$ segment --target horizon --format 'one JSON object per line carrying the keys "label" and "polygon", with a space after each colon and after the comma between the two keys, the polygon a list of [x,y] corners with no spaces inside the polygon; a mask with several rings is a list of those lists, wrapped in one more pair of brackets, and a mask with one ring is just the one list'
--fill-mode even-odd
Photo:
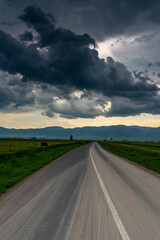
{"label": "horizon", "polygon": [[55,127],[59,128],[68,129],[83,128],[93,128],[91,127],[95,128],[108,127],[116,127],[120,126],[129,127],[133,127],[148,128],[160,128],[160,124],[158,127],[149,127],[145,126],[131,125],[125,125],[121,124],[119,125],[115,125],[103,126],[105,125],[99,126],[91,126],[87,125],[89,126],[77,127],[71,127],[67,128],[69,127],[54,126],[50,126],[39,128],[7,128],[0,126],[0,128],[3,128],[11,130],[12,129],[19,130],[23,130],[32,129],[30,130],[34,129],[33,130],[37,129],[52,128],[52,127],[55,128],[53,127],[57,128]]}
{"label": "horizon", "polygon": [[0,4],[0,126],[7,128],[24,129],[35,128],[42,128],[52,126],[59,126],[65,128],[71,128],[89,126],[106,126],[119,125],[149,127],[160,127],[160,48],[159,44],[160,38],[160,16],[157,11],[160,1],[156,0],[152,3],[148,0],[144,2],[121,1],[108,1],[102,0],[100,5],[97,1],[67,1],[34,0],[30,1],[26,0],[3,0]]}

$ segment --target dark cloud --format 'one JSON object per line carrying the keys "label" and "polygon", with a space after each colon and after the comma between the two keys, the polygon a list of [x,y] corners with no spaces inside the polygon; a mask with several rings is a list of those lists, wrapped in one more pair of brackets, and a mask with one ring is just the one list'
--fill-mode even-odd
{"label": "dark cloud", "polygon": [[[53,102],[53,97],[45,99],[38,94],[36,98],[38,105],[42,104],[46,110],[42,113],[52,118],[55,112],[68,118],[72,117],[95,117],[101,115],[117,115],[121,108],[122,115],[135,115],[137,105],[137,113],[143,112],[143,107],[138,107],[144,105],[144,110],[146,106],[143,102],[151,102],[157,96],[158,88],[155,84],[150,84],[148,76],[140,72],[132,75],[122,63],[116,62],[110,57],[107,58],[107,62],[103,59],[99,58],[96,48],[96,42],[91,36],[86,33],[82,35],[76,34],[70,30],[58,27],[55,18],[49,14],[45,14],[39,7],[31,6],[26,8],[19,18],[32,30],[37,34],[36,42],[29,45],[24,42],[25,38],[27,34],[22,34],[19,40],[1,30],[0,31],[0,69],[14,75],[19,74],[22,76],[22,83],[26,84],[30,82],[33,84],[44,84],[42,90],[47,92],[46,87],[49,85],[58,89],[59,93]],[[82,91],[87,95],[77,99],[70,95],[75,91]],[[116,99],[125,99],[123,110]],[[97,98],[91,97],[92,95],[99,94],[100,103]],[[109,108],[108,101],[112,103],[113,107]],[[148,109],[148,112],[153,111],[153,104],[152,109]],[[82,6],[86,2],[81,2]],[[136,3],[131,6],[134,8]],[[132,106],[134,106],[134,112]]]}
{"label": "dark cloud", "polygon": [[[150,19],[152,22],[152,10],[159,2],[159,0],[153,0],[152,2],[148,0],[147,1],[143,0],[142,1],[124,0],[117,1],[115,0],[108,0],[94,1],[90,0],[86,1],[77,1],[72,0],[66,1],[69,9],[71,9],[71,19],[77,13],[78,22],[83,26],[87,23],[88,28],[93,35],[97,37],[113,36],[116,34],[120,34],[125,32],[130,26],[136,22],[138,18],[148,19],[150,15]],[[69,11],[68,13],[67,17],[69,15]]]}
{"label": "dark cloud", "polygon": [[145,28],[149,27],[148,23],[152,23],[156,25],[160,23],[160,0],[140,0],[142,1],[137,0],[133,1],[134,0],[99,0],[75,0],[45,0],[47,1],[39,0],[3,0],[13,8],[16,14],[19,9],[30,4],[38,4],[41,8],[46,10],[54,15],[58,21],[63,27],[71,29],[77,33],[82,34],[83,32],[87,32],[99,41],[103,41],[106,37],[115,36],[121,34],[138,31],[143,32]]}
{"label": "dark cloud", "polygon": [[136,79],[139,79],[137,80],[141,79],[141,81],[146,82],[148,81],[146,80],[150,80],[149,76],[147,75],[147,71],[143,72],[144,71],[133,71],[133,73]]}
{"label": "dark cloud", "polygon": [[10,35],[1,30],[0,31],[0,69],[6,71],[11,74],[15,74],[19,73],[23,76],[23,80],[26,81],[26,80],[41,81],[39,80],[46,81],[47,78],[48,80],[48,73],[50,78],[54,77],[54,73],[56,74],[53,69],[48,67],[47,63],[44,60],[40,55],[38,50],[37,49],[34,45],[27,46]]}
{"label": "dark cloud", "polygon": [[160,1],[156,1],[156,5],[152,5],[151,9],[148,11],[148,13],[147,17],[149,20],[158,24],[160,23]]}
{"label": "dark cloud", "polygon": [[151,63],[151,61],[148,65],[148,67],[156,67],[156,66],[160,68],[160,62]]}
{"label": "dark cloud", "polygon": [[131,99],[121,98],[116,98],[112,99],[112,107],[110,111],[106,114],[108,117],[117,116],[123,117],[130,116],[134,116],[139,115],[143,113],[149,113],[154,115],[156,112],[156,114],[160,114],[160,97],[156,97],[151,99],[148,101],[143,102],[133,101],[129,100]]}
{"label": "dark cloud", "polygon": [[152,67],[153,65],[153,63],[148,63],[148,67]]}
{"label": "dark cloud", "polygon": [[[136,84],[134,82],[130,73],[123,64],[116,62],[111,58],[107,58],[107,65],[104,60],[98,57],[98,52],[94,49],[89,48],[90,45],[96,46],[96,41],[87,34],[81,35],[77,35],[69,30],[64,29],[55,27],[55,20],[47,14],[47,15],[38,8],[32,6],[25,9],[23,14],[20,17],[20,19],[27,23],[28,26],[33,28],[39,35],[39,43],[41,48],[45,47],[49,47],[48,56],[48,62],[49,66],[53,67],[58,70],[61,74],[62,78],[61,80],[63,84],[67,83],[68,84],[82,90],[86,88],[92,90],[98,90],[109,96],[115,95],[119,95],[128,96],[128,94],[134,97],[144,97],[143,91],[145,95],[152,92],[156,92],[157,89],[156,86],[150,85],[143,81],[145,79],[139,78],[140,81]],[[55,83],[56,81],[52,82]]]}
{"label": "dark cloud", "polygon": [[[84,32],[84,31],[88,32],[98,40],[102,40],[107,37],[122,34],[131,31],[131,26],[140,21],[136,29],[141,28],[141,31],[143,31],[145,26],[148,24],[148,21],[156,23],[160,20],[159,7],[159,0],[152,0],[154,1],[146,0],[134,0],[136,1],[130,0],[103,0],[99,1],[93,0],[62,0],[64,1],[53,0],[48,2],[54,14],[58,20],[63,26],[72,28],[75,31]],[[56,10],[54,9],[56,5]]]}
{"label": "dark cloud", "polygon": [[27,31],[23,32],[25,33],[19,35],[19,39],[22,41],[33,41],[33,34],[31,32]]}
{"label": "dark cloud", "polygon": [[0,25],[4,26],[2,25],[6,26],[4,25],[11,27],[12,27],[20,23],[19,21],[9,22],[3,22],[3,20],[0,24]]}
{"label": "dark cloud", "polygon": [[25,0],[4,0],[5,3],[11,7],[12,6],[13,6],[18,3],[24,3],[27,1]]}
{"label": "dark cloud", "polygon": [[56,21],[53,16],[49,14],[45,14],[40,8],[34,6],[30,6],[25,9],[23,14],[19,16],[19,20],[20,19],[25,22],[28,26],[28,27],[32,27],[39,35],[39,42],[41,45],[41,47],[49,46],[55,44],[59,44],[60,41],[76,45],[80,47],[81,46],[88,46],[89,44],[96,45],[95,40],[92,38],[87,34],[82,35],[78,35],[69,30],[61,28],[56,28],[55,25]]}

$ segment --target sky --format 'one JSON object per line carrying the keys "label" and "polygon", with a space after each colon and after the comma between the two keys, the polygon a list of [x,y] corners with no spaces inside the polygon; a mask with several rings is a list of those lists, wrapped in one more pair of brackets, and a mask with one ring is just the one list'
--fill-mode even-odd
{"label": "sky", "polygon": [[50,126],[60,126],[68,128],[88,126],[133,125],[156,127],[160,126],[160,26],[160,0],[88,0],[5,0],[0,0],[0,126],[10,128],[40,128]]}

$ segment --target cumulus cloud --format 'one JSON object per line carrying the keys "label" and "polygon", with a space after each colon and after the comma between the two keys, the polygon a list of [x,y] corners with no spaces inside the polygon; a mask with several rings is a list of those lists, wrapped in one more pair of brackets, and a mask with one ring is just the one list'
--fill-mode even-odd
{"label": "cumulus cloud", "polygon": [[58,97],[58,96],[53,97],[53,101],[49,104],[43,114],[47,115],[48,117],[52,116],[52,113],[56,113],[65,118],[94,118],[101,115],[106,116],[106,113],[110,111],[111,106],[111,102],[107,100],[107,98],[106,97],[102,97],[102,95],[92,94],[87,94],[86,96],[86,92],[83,92],[75,91],[70,94],[70,98],[63,98],[62,96]]}
{"label": "cumulus cloud", "polygon": [[[52,15],[44,13],[39,7],[33,6],[28,6],[18,18],[25,23],[36,35],[36,41],[30,44],[24,43],[33,40],[33,35],[28,31],[20,35],[18,39],[0,29],[0,69],[15,76],[18,74],[21,76],[21,84],[25,86],[35,86],[32,90],[32,94],[29,94],[30,88],[25,89],[25,94],[31,97],[31,102],[43,110],[43,114],[53,118],[55,113],[63,117],[72,118],[82,117],[85,118],[93,118],[100,115],[107,116],[111,115],[115,116],[121,113],[121,115],[135,115],[147,110],[147,102],[152,102],[151,107],[146,111],[153,113],[155,104],[155,113],[157,113],[156,100],[159,88],[155,84],[150,82],[148,77],[137,73],[133,76],[122,63],[116,62],[110,56],[106,60],[99,58],[96,48],[96,41],[87,33],[81,35],[77,34],[70,30],[58,27],[55,19]],[[30,104],[28,99],[28,106]]]}
{"label": "cumulus cloud", "polygon": [[33,86],[30,84],[26,82],[27,83],[23,83],[21,80],[21,76],[18,74],[14,75],[14,76],[9,74],[5,72],[0,71],[0,111],[4,112],[23,112],[31,110],[34,105],[35,107],[35,96],[33,92],[32,93]]}
{"label": "cumulus cloud", "polygon": [[[117,59],[117,61],[123,62],[128,68],[131,71],[135,70],[144,71],[146,70],[151,71],[151,70],[157,72],[156,66],[158,70],[159,54],[160,48],[159,44],[160,40],[160,31],[158,30],[152,30],[152,31],[145,34],[138,34],[131,36],[121,36],[121,38],[114,38],[109,40],[111,41],[107,41],[102,44],[100,44],[100,49],[102,53],[104,47],[105,50],[105,45],[111,43],[115,45],[112,47],[109,46],[109,53],[112,57]],[[151,68],[151,66],[155,67],[156,68]],[[148,70],[148,66],[150,66],[150,68]],[[103,57],[105,56],[104,54]]]}

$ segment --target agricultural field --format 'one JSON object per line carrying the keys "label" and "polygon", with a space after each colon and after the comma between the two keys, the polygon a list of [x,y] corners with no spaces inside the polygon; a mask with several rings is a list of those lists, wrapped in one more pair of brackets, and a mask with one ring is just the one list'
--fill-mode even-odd
{"label": "agricultural field", "polygon": [[76,143],[76,141],[73,141],[71,142],[67,140],[37,140],[19,139],[0,139],[0,155],[7,154],[12,154],[18,152],[29,150],[29,151],[34,149],[42,147],[41,146],[41,142],[47,142],[48,146],[60,145],[65,144]]}
{"label": "agricultural field", "polygon": [[[33,172],[42,167],[46,164],[75,148],[87,143],[89,143],[85,141],[81,141],[53,140],[31,140],[9,139],[0,139],[0,194],[1,194],[14,185],[26,177]],[[48,146],[47,147],[43,146],[41,148],[41,142],[45,142],[43,141],[47,142]]]}
{"label": "agricultural field", "polygon": [[160,173],[160,143],[151,142],[153,143],[147,142],[122,142],[102,141],[98,143],[105,149],[108,150],[113,153],[118,155],[135,162],[149,169],[158,173]]}

